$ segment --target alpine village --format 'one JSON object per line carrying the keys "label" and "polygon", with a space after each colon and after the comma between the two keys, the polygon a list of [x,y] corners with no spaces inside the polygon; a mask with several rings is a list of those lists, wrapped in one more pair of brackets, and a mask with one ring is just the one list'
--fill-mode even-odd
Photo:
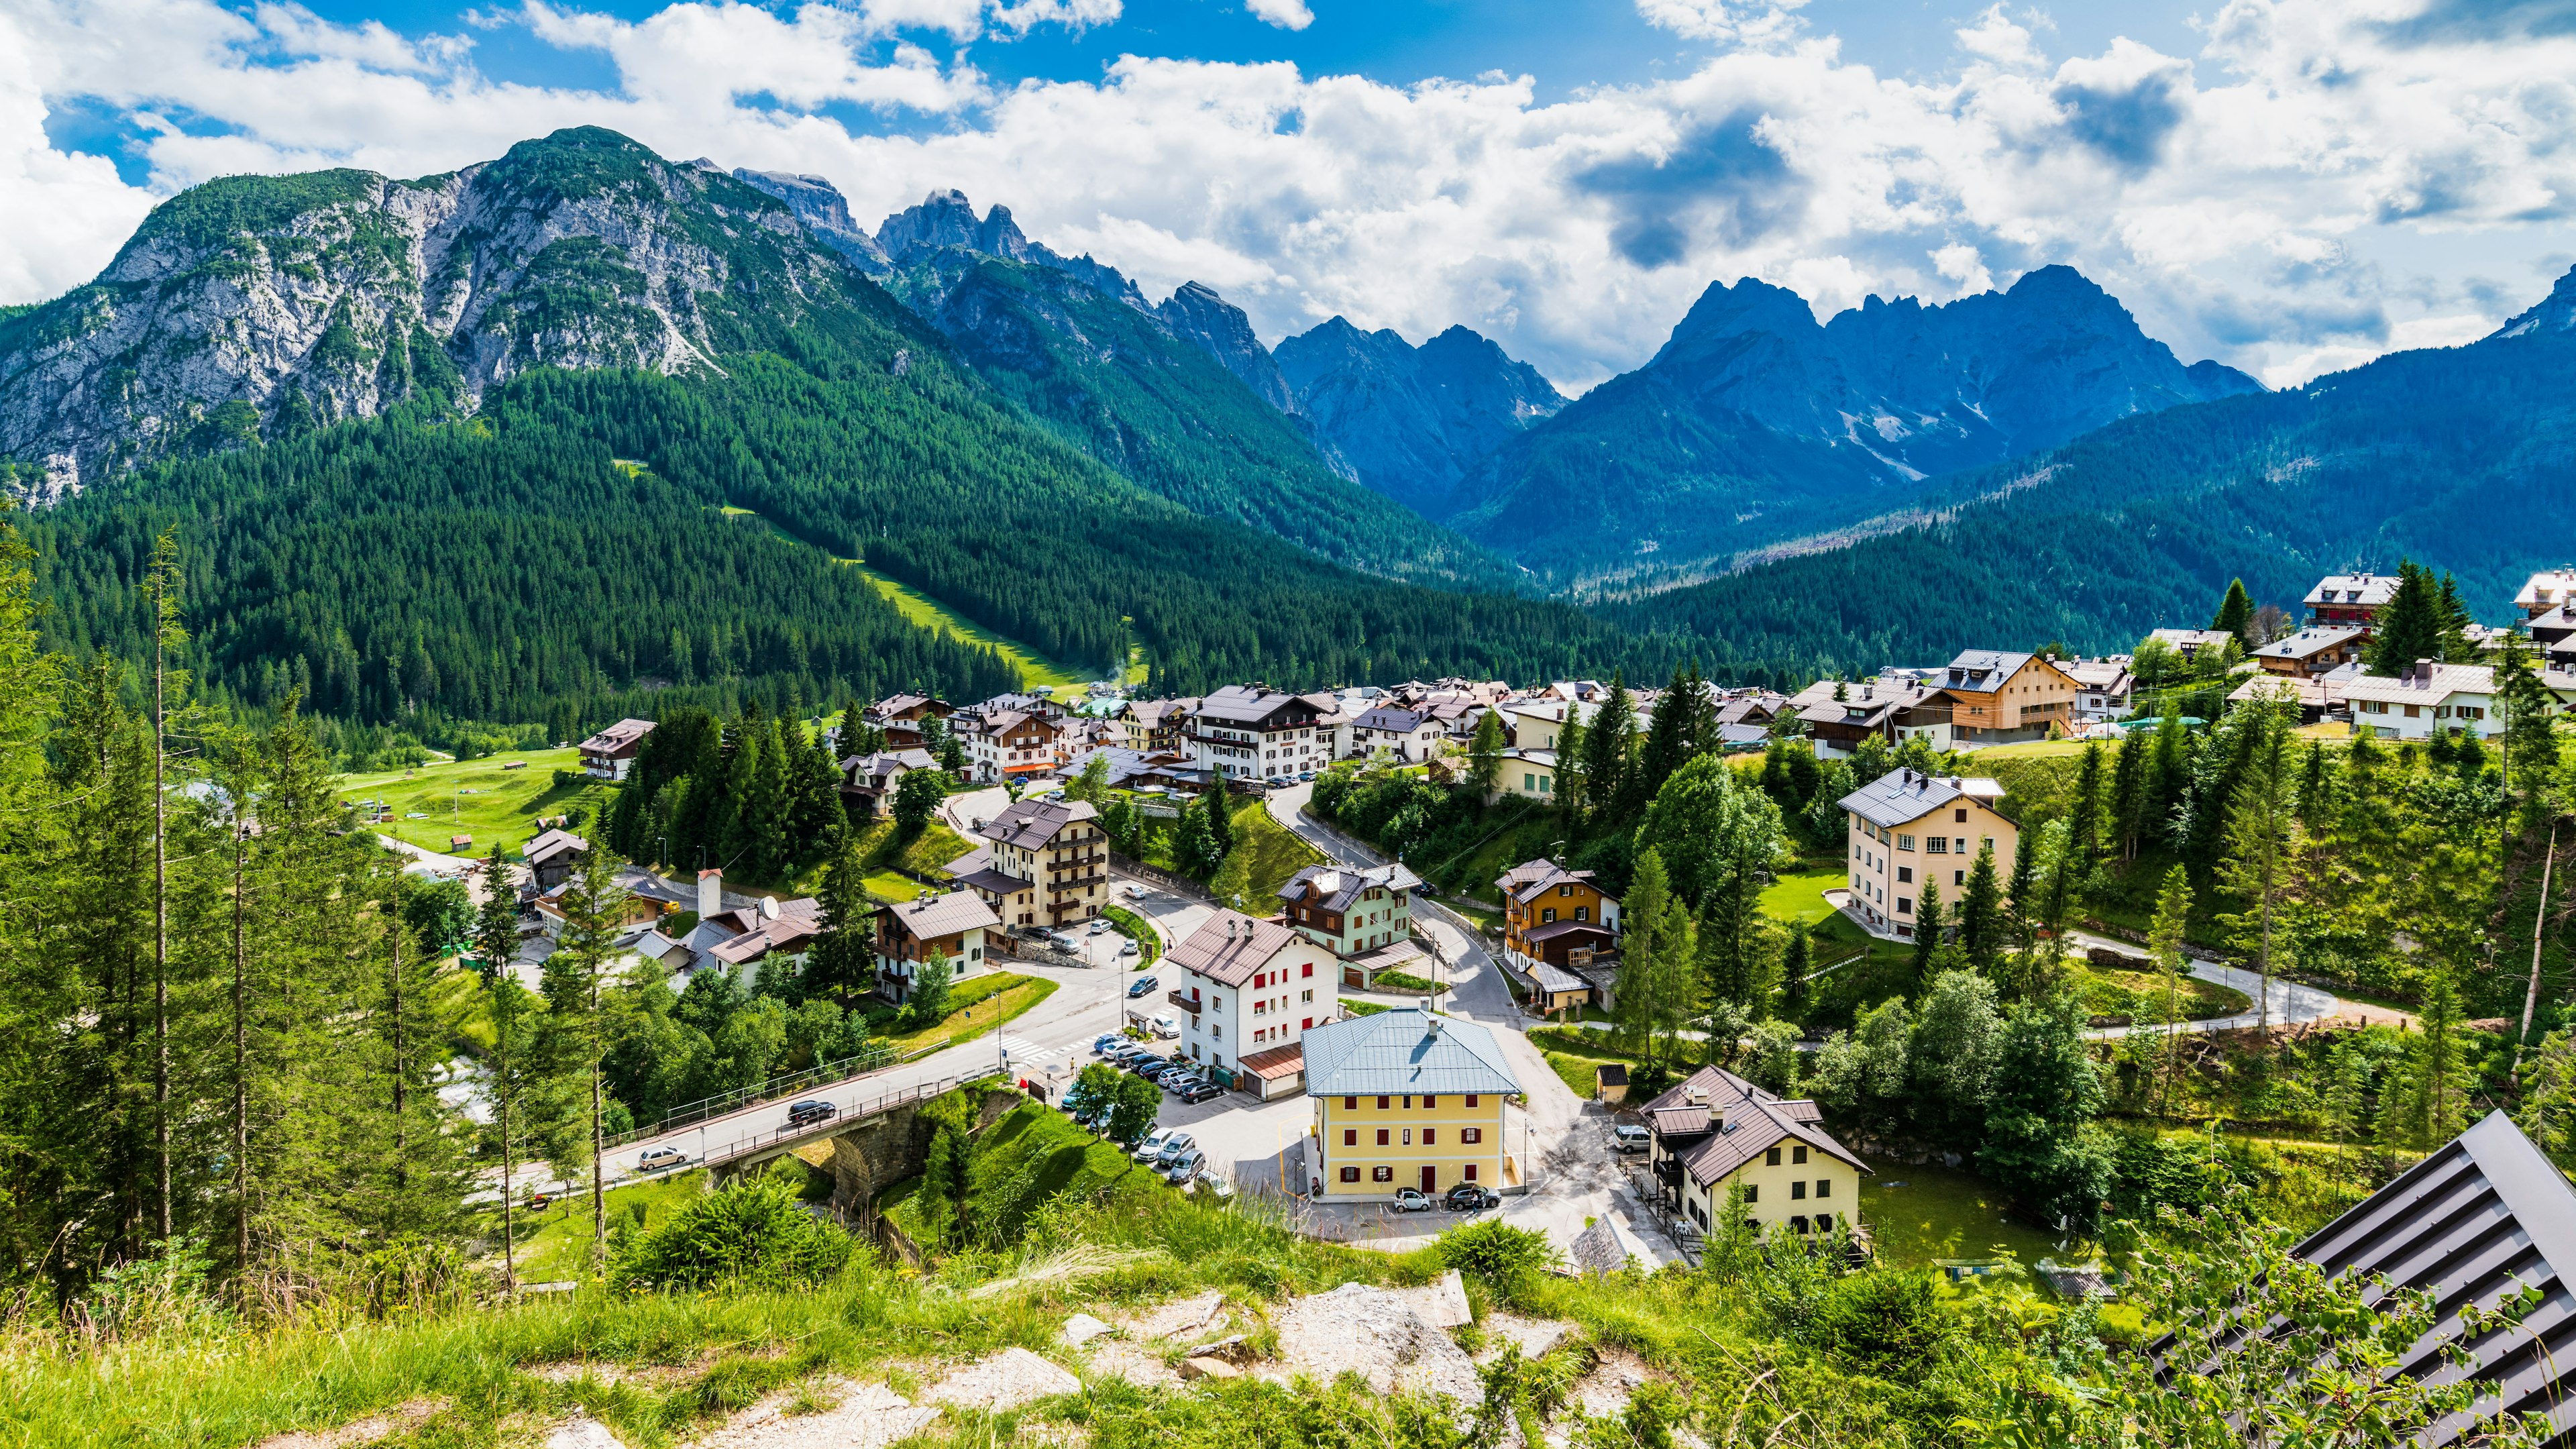
{"label": "alpine village", "polygon": [[[1465,328],[1420,347],[1337,319],[1271,347],[1209,286],[1161,301],[946,191],[865,231],[820,179],[671,159],[589,128],[420,182],[349,171],[215,180],[162,201],[95,283],[0,315],[0,1263],[0,1443],[49,1446],[1426,1446],[2545,1446],[2576,1431],[2576,787],[2576,538],[2560,437],[2576,382],[2576,277],[2491,339],[2388,356],[2303,393],[2176,357],[2070,268],[1909,318],[2026,345],[2059,430],[1959,434],[1944,470],[1893,468],[1686,370],[1747,334],[1812,373],[1825,344],[1719,284],[1649,365],[1573,400]],[[1717,481],[1655,450],[1654,406],[1752,459]],[[2115,396],[2047,362],[2071,336],[2128,369]]]}

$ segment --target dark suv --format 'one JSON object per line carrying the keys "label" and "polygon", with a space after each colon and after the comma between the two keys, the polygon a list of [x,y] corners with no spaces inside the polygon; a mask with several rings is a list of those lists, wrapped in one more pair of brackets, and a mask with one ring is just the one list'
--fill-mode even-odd
{"label": "dark suv", "polygon": [[1444,1196],[1444,1206],[1449,1210],[1459,1212],[1473,1212],[1499,1206],[1499,1195],[1477,1184],[1462,1182],[1450,1188]]}
{"label": "dark suv", "polygon": [[795,1103],[788,1109],[787,1124],[791,1127],[799,1127],[830,1118],[836,1114],[837,1108],[832,1102],[819,1100],[808,1100]]}

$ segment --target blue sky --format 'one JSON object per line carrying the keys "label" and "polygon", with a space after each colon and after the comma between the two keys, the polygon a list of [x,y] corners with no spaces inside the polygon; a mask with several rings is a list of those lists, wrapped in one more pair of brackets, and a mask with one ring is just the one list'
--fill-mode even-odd
{"label": "blue sky", "polygon": [[1272,340],[1337,315],[1418,338],[1463,322],[1577,390],[1644,360],[1705,286],[1751,275],[1798,290],[1822,317],[1873,295],[1948,301],[2063,262],[2097,280],[2187,360],[2216,355],[2280,386],[2398,348],[2468,341],[2537,298],[2576,255],[2565,224],[2576,162],[2576,40],[2543,9],[2495,0],[2268,0],[2068,6],[1872,0],[858,0],[767,8],[724,0],[499,0],[474,9],[418,0],[0,0],[0,213],[41,222],[0,231],[0,303],[49,296],[96,273],[154,202],[211,175],[347,164],[405,177],[455,169],[563,124],[617,126],[667,154],[826,176],[868,222],[945,185],[1012,210],[1037,239],[1118,265],[1155,296],[1193,278],[1219,288]]}

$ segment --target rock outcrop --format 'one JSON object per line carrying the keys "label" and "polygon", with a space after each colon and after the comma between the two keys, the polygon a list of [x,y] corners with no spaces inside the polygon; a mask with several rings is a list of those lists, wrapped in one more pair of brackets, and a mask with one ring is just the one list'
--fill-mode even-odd
{"label": "rock outcrop", "polygon": [[1283,413],[1291,410],[1293,400],[1277,362],[1256,337],[1244,310],[1225,301],[1213,288],[1191,280],[1155,309],[1157,317],[1177,336],[1206,351],[1264,401]]}
{"label": "rock outcrop", "polygon": [[1366,333],[1340,316],[1283,342],[1275,355],[1299,413],[1312,421],[1316,435],[1367,485],[1430,517],[1451,511],[1453,496],[1470,468],[1509,438],[1561,410],[1567,401],[1534,368],[1508,357],[1497,344],[1464,327],[1452,327],[1416,348],[1391,329]]}

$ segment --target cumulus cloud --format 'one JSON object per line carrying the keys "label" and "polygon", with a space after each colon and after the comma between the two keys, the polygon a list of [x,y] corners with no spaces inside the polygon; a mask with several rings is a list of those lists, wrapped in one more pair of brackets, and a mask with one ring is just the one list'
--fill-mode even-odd
{"label": "cumulus cloud", "polygon": [[1311,8],[1302,0],[1245,0],[1247,12],[1272,25],[1292,31],[1301,31],[1311,25],[1314,18]]}
{"label": "cumulus cloud", "polygon": [[[1115,23],[1119,0],[852,0],[781,8],[702,0],[609,16],[560,0],[480,16],[607,59],[617,80],[604,92],[499,84],[476,70],[469,41],[330,24],[287,0],[239,12],[209,0],[0,0],[0,207],[45,221],[0,232],[0,301],[58,292],[101,266],[151,198],[217,173],[346,164],[406,175],[449,169],[564,124],[614,125],[666,154],[827,175],[872,219],[948,185],[1008,206],[1033,237],[1122,267],[1155,295],[1192,278],[1219,286],[1272,338],[1337,314],[1419,338],[1464,322],[1577,389],[1646,358],[1707,282],[1759,275],[1831,310],[1875,293],[1949,300],[2059,261],[2092,275],[2187,358],[2214,354],[2280,382],[2405,346],[2469,337],[2544,291],[2576,178],[2576,28],[2445,0],[2222,0],[2187,56],[2120,39],[2091,54],[2053,56],[2038,12],[1996,4],[1959,28],[1949,70],[1896,79],[1853,61],[1795,5],[1744,0],[1637,0],[1639,14],[1703,52],[1669,77],[1539,99],[1529,76],[1393,85],[1293,67],[1125,55],[1095,78],[995,86],[970,63],[968,42]],[[142,189],[45,139],[48,108],[75,103],[122,116],[152,177]],[[1252,14],[1292,27],[1312,18],[1306,0],[1244,0]]]}

